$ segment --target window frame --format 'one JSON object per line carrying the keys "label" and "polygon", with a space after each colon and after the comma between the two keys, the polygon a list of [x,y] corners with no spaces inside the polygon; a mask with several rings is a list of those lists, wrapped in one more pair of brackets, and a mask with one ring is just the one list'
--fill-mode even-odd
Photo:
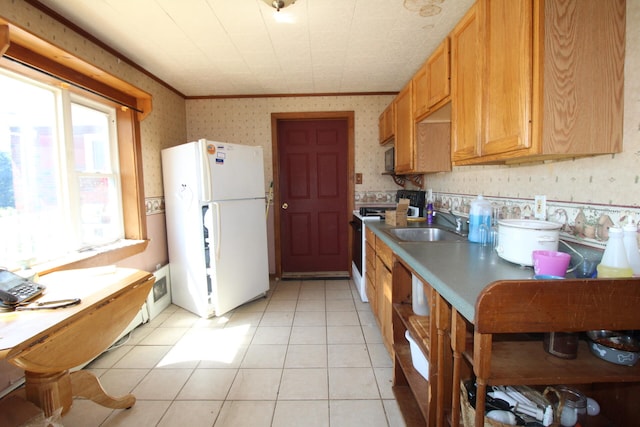
{"label": "window frame", "polygon": [[140,123],[151,111],[151,95],[67,52],[0,18],[0,53],[4,55],[0,61],[0,66],[43,82],[52,84],[67,85],[70,91],[79,93],[84,97],[95,97],[103,103],[107,100],[116,106],[117,134],[123,221],[125,238],[119,245],[111,245],[105,249],[79,253],[65,261],[33,267],[42,274],[62,269],[92,267],[111,264],[144,251],[148,245],[144,192],[140,130]]}

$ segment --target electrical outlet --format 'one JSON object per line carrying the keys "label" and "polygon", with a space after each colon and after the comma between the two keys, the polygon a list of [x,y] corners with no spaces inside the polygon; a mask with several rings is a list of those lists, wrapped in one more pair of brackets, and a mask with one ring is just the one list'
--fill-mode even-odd
{"label": "electrical outlet", "polygon": [[355,176],[355,183],[358,184],[362,184],[362,173],[356,173]]}
{"label": "electrical outlet", "polygon": [[534,217],[538,219],[545,220],[546,220],[546,215],[547,211],[546,206],[546,196],[544,195],[536,195],[534,198]]}

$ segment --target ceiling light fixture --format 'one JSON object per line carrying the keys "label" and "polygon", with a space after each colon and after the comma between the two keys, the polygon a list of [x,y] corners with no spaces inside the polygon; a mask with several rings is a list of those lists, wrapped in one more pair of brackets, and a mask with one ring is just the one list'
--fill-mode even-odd
{"label": "ceiling light fixture", "polygon": [[279,12],[280,10],[281,9],[291,5],[295,3],[296,0],[263,0],[265,3],[274,8]]}

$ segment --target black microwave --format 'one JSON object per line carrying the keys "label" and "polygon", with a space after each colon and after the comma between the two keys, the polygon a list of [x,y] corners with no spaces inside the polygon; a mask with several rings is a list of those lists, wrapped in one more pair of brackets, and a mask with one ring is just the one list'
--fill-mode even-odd
{"label": "black microwave", "polygon": [[395,168],[395,161],[394,148],[391,148],[385,151],[385,172],[393,172]]}

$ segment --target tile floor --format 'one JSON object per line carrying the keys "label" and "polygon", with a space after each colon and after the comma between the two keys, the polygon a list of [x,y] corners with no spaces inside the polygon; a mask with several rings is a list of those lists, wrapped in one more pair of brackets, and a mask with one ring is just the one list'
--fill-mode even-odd
{"label": "tile floor", "polygon": [[220,318],[202,319],[172,304],[152,321],[135,329],[127,342],[103,354],[86,367],[97,374],[106,390],[115,396],[133,392],[138,401],[130,410],[112,410],[83,399],[74,399],[73,408],[60,420],[65,427],[110,426],[258,427],[313,426],[349,427],[405,426],[392,392],[392,362],[383,344],[381,335],[368,304],[362,303],[352,282],[348,280],[274,281],[268,296],[247,304]]}

